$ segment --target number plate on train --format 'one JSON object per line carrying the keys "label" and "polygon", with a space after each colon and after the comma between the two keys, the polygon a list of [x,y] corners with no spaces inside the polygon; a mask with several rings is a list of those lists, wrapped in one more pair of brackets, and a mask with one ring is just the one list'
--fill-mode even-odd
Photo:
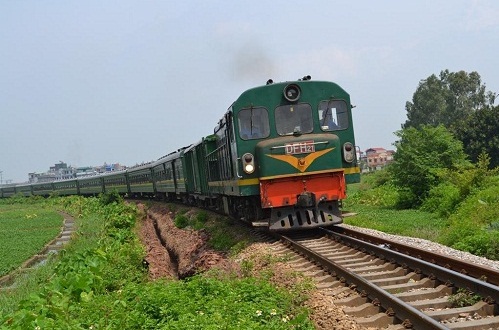
{"label": "number plate on train", "polygon": [[310,153],[315,152],[315,145],[313,140],[308,140],[310,141],[305,141],[287,144],[285,144],[285,153],[288,154],[297,154]]}

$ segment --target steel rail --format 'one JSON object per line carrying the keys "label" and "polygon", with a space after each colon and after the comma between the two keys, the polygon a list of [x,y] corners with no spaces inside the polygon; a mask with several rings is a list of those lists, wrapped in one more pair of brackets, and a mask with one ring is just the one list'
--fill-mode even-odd
{"label": "steel rail", "polygon": [[440,281],[449,285],[453,285],[458,287],[467,288],[473,292],[480,295],[490,303],[495,302],[499,302],[499,287],[481,280],[472,277],[441,266],[395,251],[391,250],[383,245],[377,245],[370,243],[326,229],[321,229],[334,239],[338,239],[351,245],[361,246],[367,250],[372,252],[377,256],[404,265],[409,268],[419,271],[427,276],[436,278]]}
{"label": "steel rail", "polygon": [[489,267],[475,264],[471,264],[459,259],[425,250],[384,238],[374,236],[351,229],[339,226],[335,226],[332,231],[369,242],[376,245],[388,245],[389,249],[403,253],[449,269],[459,272],[495,285],[499,285],[499,271]]}
{"label": "steel rail", "polygon": [[334,276],[342,278],[351,286],[353,285],[362,295],[373,301],[378,301],[381,306],[392,315],[396,315],[396,318],[405,324],[410,324],[415,328],[424,330],[439,329],[448,329],[447,327],[424,313],[409,305],[398,298],[361,277],[349,271],[345,268],[296,242],[287,236],[275,234],[282,241],[287,245],[291,247],[311,260],[318,263]]}

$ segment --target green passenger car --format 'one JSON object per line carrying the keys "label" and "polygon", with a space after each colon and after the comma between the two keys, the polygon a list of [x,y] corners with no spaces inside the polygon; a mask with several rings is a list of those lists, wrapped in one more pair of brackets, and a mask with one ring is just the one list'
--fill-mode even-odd
{"label": "green passenger car", "polygon": [[54,181],[53,184],[54,189],[57,194],[61,196],[75,195],[78,194],[78,183],[76,179],[70,179],[68,180]]}
{"label": "green passenger car", "polygon": [[129,170],[127,174],[128,180],[129,190],[132,197],[154,196],[155,192],[154,183],[152,179],[151,163],[141,165],[137,166]]}
{"label": "green passenger car", "polygon": [[95,176],[91,176],[81,177],[77,179],[79,190],[79,194],[86,196],[95,196],[99,194],[104,192],[104,187],[102,177],[98,175],[93,175]]}
{"label": "green passenger car", "polygon": [[126,171],[122,170],[123,171],[117,171],[109,173],[102,174],[104,189],[105,192],[111,192],[115,191],[121,195],[129,194],[129,188],[126,176]]}

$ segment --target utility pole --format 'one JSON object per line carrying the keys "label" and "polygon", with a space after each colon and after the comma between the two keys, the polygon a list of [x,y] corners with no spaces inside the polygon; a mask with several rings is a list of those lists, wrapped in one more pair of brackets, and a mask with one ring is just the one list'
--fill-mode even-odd
{"label": "utility pole", "polygon": [[3,176],[2,178],[3,171],[0,171],[0,186],[4,185],[3,184]]}

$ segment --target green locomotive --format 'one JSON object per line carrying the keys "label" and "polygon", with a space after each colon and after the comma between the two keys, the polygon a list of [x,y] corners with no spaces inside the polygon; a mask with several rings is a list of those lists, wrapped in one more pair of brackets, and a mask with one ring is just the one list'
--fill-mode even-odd
{"label": "green locomotive", "polygon": [[349,94],[333,82],[311,81],[309,75],[299,81],[276,83],[269,81],[266,85],[245,91],[230,107],[215,129],[216,138],[207,155],[207,178],[209,195],[218,196],[218,205],[227,213],[257,225],[265,226],[272,230],[281,230],[331,225],[342,222],[340,207],[342,199],[346,198],[346,183],[359,182],[360,172],[357,162],[350,99]]}
{"label": "green locomotive", "polygon": [[357,160],[350,100],[349,94],[336,84],[332,82],[310,80],[310,75],[296,81],[276,83],[269,80],[266,85],[250,89],[242,93],[219,121],[212,134],[189,146],[177,150],[153,162],[117,172],[51,183],[13,186],[0,188],[0,197],[8,197],[20,192],[24,195],[40,195],[47,196],[54,190],[62,195],[73,194],[94,195],[104,192],[114,190],[124,195],[136,197],[141,196],[180,201],[193,205],[215,209],[257,226],[264,226],[272,230],[285,230],[326,226],[341,223],[341,202],[346,196],[346,184],[360,181],[360,172]]}

